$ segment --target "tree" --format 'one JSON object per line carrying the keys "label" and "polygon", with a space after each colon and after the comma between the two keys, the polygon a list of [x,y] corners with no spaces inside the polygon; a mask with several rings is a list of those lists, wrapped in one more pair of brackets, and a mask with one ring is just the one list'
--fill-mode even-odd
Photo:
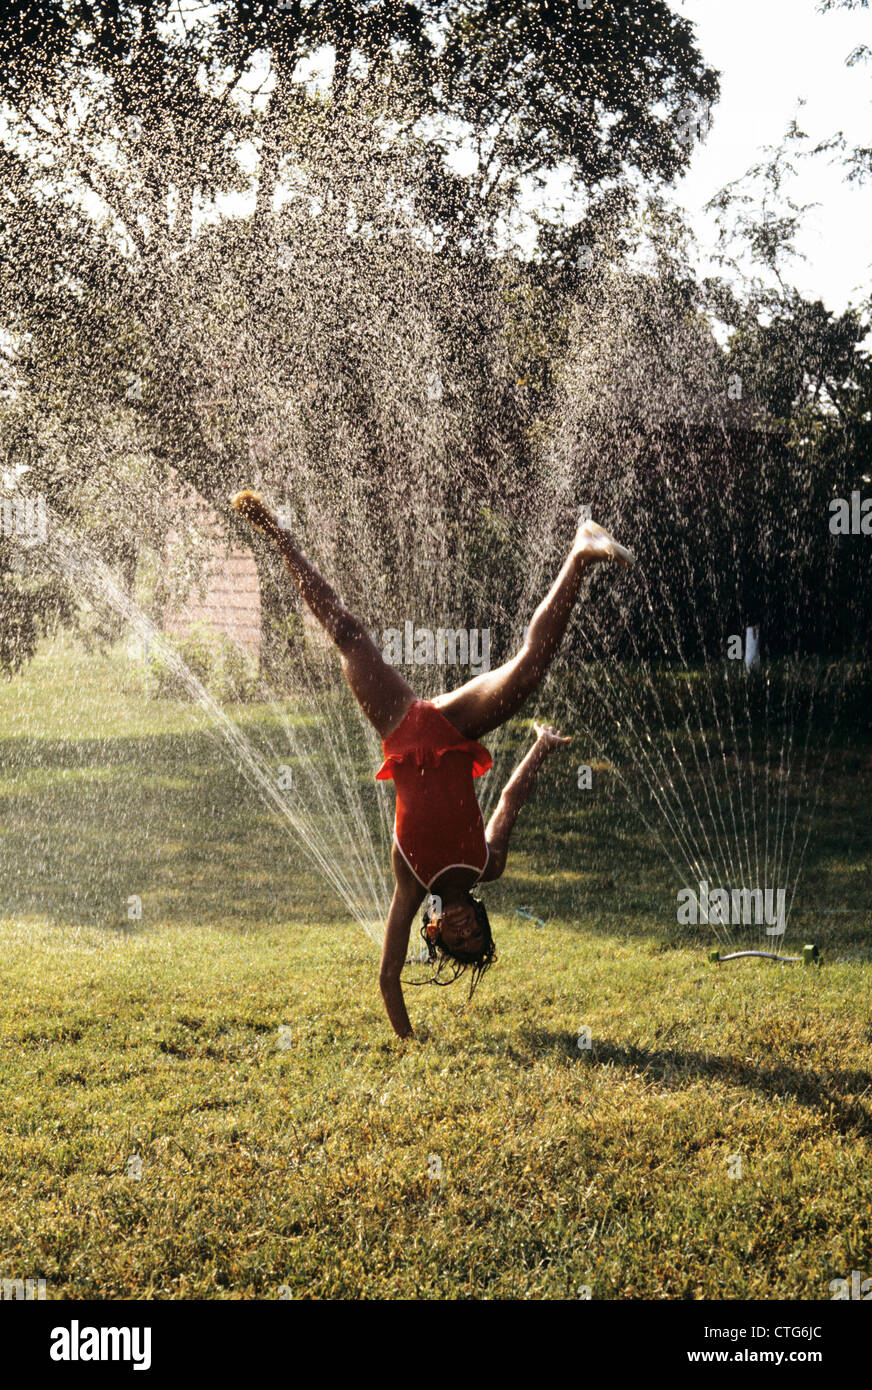
{"label": "tree", "polygon": [[796,256],[795,239],[807,208],[794,203],[789,192],[796,160],[820,153],[806,149],[807,136],[793,121],[783,141],[741,179],[723,189],[711,202],[719,223],[719,260],[741,286],[739,294],[722,282],[709,281],[706,294],[712,311],[730,331],[729,368],[766,410],[782,441],[766,470],[755,469],[747,480],[744,530],[746,549],[753,554],[758,535],[766,534],[766,555],[772,557],[765,580],[768,621],[780,646],[788,650],[839,651],[863,647],[866,642],[865,624],[857,619],[870,593],[865,574],[851,564],[850,545],[835,543],[828,530],[829,502],[856,489],[872,463],[872,434],[869,387],[870,357],[864,343],[869,331],[871,302],[835,315],[820,301],[806,301],[789,282],[788,264]]}
{"label": "tree", "polygon": [[[431,155],[431,220],[448,235],[493,229],[500,218],[514,214],[522,179],[541,181],[556,168],[564,168],[575,191],[588,191],[608,181],[621,181],[632,168],[650,179],[670,179],[685,165],[691,150],[685,131],[699,107],[710,106],[718,96],[717,78],[696,50],[691,23],[676,15],[664,0],[598,0],[594,6],[563,0],[353,0],[287,1],[278,12],[272,0],[225,0],[216,7],[216,52],[236,69],[248,66],[258,52],[267,52],[275,81],[266,107],[260,209],[265,212],[276,185],[285,118],[299,97],[298,63],[329,44],[335,55],[329,85],[331,105],[341,107],[389,88],[396,139],[412,133],[426,139]],[[465,178],[452,173],[452,156],[472,148],[476,160]]]}
{"label": "tree", "polygon": [[[818,150],[837,150],[843,156],[849,179],[863,182],[872,175],[872,146],[860,146],[848,151],[844,136],[840,133],[819,145]],[[857,10],[869,8],[869,0],[821,0],[820,11],[824,13],[838,9]],[[872,48],[867,44],[860,44],[846,57],[846,66],[852,67],[862,62],[868,62],[872,57]]]}
{"label": "tree", "polygon": [[[668,176],[688,154],[672,121],[682,102],[714,96],[716,85],[693,47],[691,29],[661,4],[604,3],[595,14],[540,2],[506,7],[480,4],[219,3],[207,18],[169,0],[12,0],[0,73],[9,113],[3,148],[0,308],[12,351],[20,425],[9,448],[40,475],[61,513],[87,506],[107,545],[139,525],[159,529],[163,485],[172,466],[220,508],[241,476],[286,488],[328,464],[347,513],[361,501],[388,506],[405,461],[415,454],[427,377],[448,378],[453,428],[427,443],[431,483],[457,480],[438,499],[428,482],[421,505],[445,518],[467,479],[486,483],[481,496],[510,494],[508,460],[521,460],[524,418],[533,406],[499,337],[505,313],[501,264],[486,252],[491,228],[511,204],[523,176],[573,160],[577,181],[615,179],[623,159]],[[483,162],[467,179],[446,171],[447,121],[473,128]],[[336,58],[327,92],[305,84],[295,66],[327,42]],[[289,451],[295,463],[281,475],[257,438]],[[249,175],[235,156],[248,138],[260,151],[257,172]],[[228,217],[220,200],[248,194],[253,214]],[[288,251],[295,260],[290,295],[277,261]],[[265,595],[271,588],[268,559],[259,553]],[[252,89],[258,64],[266,102]]]}

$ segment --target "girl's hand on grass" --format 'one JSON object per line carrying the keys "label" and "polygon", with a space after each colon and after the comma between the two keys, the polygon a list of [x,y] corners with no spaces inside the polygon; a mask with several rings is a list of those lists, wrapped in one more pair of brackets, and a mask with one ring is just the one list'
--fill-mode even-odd
{"label": "girl's hand on grass", "polygon": [[569,743],[573,740],[568,736],[564,736],[552,726],[548,726],[534,722],[534,728],[537,735],[537,741],[549,752],[558,747]]}

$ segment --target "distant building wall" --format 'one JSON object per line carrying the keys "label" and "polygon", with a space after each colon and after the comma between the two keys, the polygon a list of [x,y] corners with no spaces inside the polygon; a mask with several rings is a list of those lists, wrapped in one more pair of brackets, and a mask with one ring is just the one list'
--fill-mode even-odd
{"label": "distant building wall", "polygon": [[[261,613],[260,590],[257,569],[252,552],[248,548],[234,546],[228,551],[224,529],[216,512],[201,496],[188,490],[181,498],[180,507],[187,513],[185,520],[194,524],[202,545],[203,585],[195,584],[181,606],[167,611],[164,621],[164,631],[180,638],[189,635],[193,623],[206,623],[246,649],[259,659],[261,644]],[[167,562],[171,566],[181,544],[180,531],[175,528],[168,533]]]}

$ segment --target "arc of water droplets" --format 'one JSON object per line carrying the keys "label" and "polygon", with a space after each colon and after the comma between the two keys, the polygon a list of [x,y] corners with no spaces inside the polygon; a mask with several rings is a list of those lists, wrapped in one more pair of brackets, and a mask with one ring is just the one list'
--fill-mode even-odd
{"label": "arc of water droplets", "polygon": [[[696,798],[687,778],[683,760],[679,757],[664,715],[658,689],[651,679],[648,664],[641,660],[635,636],[631,627],[629,630],[637,656],[641,663],[641,668],[661,715],[663,726],[670,738],[672,749],[689,791],[692,804],[710,854],[711,846],[696,803]],[[732,795],[726,761],[723,734],[720,723],[720,718],[712,684],[710,668],[706,662],[706,673],[714,717],[719,737],[726,784],[729,796],[732,824],[737,853],[739,846],[738,828],[733,808]],[[714,829],[715,823],[706,780],[700,764],[693,735],[690,729],[684,701],[680,696],[677,683],[673,676],[673,681],[682,715],[691,745]],[[692,684],[690,692],[704,746],[711,780],[714,789],[714,774],[708,740]],[[734,861],[729,837],[720,807],[720,801],[715,790],[715,803],[718,807],[724,844],[729,854],[730,867],[734,870]],[[616,670],[624,688],[624,699],[630,701],[644,722],[646,722],[632,698],[631,689],[621,668],[620,663],[616,663]],[[666,598],[670,614],[676,619],[675,625],[676,631],[680,631],[681,625],[677,620],[674,607],[667,591]],[[646,576],[644,580],[645,586],[645,595],[649,608],[652,608],[650,593]],[[689,664],[679,641],[678,652],[684,665]],[[702,637],[698,611],[694,609],[698,630]],[[725,864],[728,856],[726,851],[722,851],[721,856]],[[681,534],[679,527],[675,529]]]}
{"label": "arc of water droplets", "polygon": [[[101,599],[109,604],[156,649],[214,723],[231,748],[244,775],[290,827],[297,842],[312,859],[356,919],[374,940],[380,939],[386,899],[384,875],[369,833],[350,843],[356,868],[352,881],[340,870],[334,853],[309,815],[301,815],[275,785],[275,771],[215,702],[143,611],[119,588],[109,570],[82,540],[74,540],[53,514],[53,546],[49,553],[74,587],[97,590]],[[628,732],[642,758],[637,760],[648,788],[690,872],[706,879],[710,873],[701,862],[681,815],[681,798],[661,749],[650,743],[654,754],[649,752],[642,734],[631,718]],[[314,776],[314,763],[301,749],[298,729],[290,720],[281,702],[272,702],[280,716],[311,795],[326,818],[333,822],[342,809],[325,801],[325,779]],[[599,661],[598,670],[605,674],[608,690],[608,708],[617,727],[622,728],[619,712],[626,719],[628,707],[644,724],[645,720],[620,662],[614,664],[615,676],[607,665]],[[640,668],[654,699],[690,797],[710,859],[716,858],[673,736],[668,729],[659,692],[630,629]],[[343,719],[319,719],[319,732],[342,744],[341,752],[332,751],[338,769],[353,767],[356,758],[349,743],[347,725]],[[673,683],[706,798],[711,824],[715,829],[714,813],[687,712],[674,675]],[[620,767],[617,774],[642,822],[662,846],[674,870],[681,871],[658,829],[651,825]],[[343,776],[344,788],[358,827],[367,823],[354,777]],[[785,812],[778,815],[776,827],[776,862],[781,865],[786,831],[786,792],[779,788],[779,800]],[[725,748],[709,661],[705,661],[707,682],[727,777]],[[701,732],[710,774],[713,778],[710,749],[692,683],[689,693]],[[793,741],[795,701],[791,701],[790,737],[782,742],[781,765],[783,775],[785,744],[789,767]],[[595,747],[597,734],[582,716],[576,700],[569,701]],[[389,834],[385,797],[377,798],[383,834]],[[801,865],[811,832],[814,806],[800,856]],[[792,864],[797,831],[795,819],[787,872]],[[807,758],[813,702],[812,698],[804,752]],[[727,692],[734,741],[738,743],[728,688]],[[360,909],[365,901],[376,904],[374,915]],[[668,792],[652,757],[656,755],[669,788]],[[647,578],[643,579],[646,602],[652,607]],[[819,799],[823,767],[816,786],[815,808]],[[721,825],[728,851],[729,839],[721,811]],[[593,650],[591,638],[582,630],[589,652]],[[746,836],[747,863],[750,872],[750,844]],[[752,799],[752,818],[756,821],[756,795]],[[501,746],[505,733],[501,727],[496,742]],[[730,872],[735,872],[735,864],[729,851]],[[688,665],[681,645],[678,656]],[[750,709],[748,705],[749,741],[751,737]],[[792,905],[797,887],[794,883],[790,901]],[[467,584],[477,583],[466,573]],[[767,741],[768,737],[768,690],[767,686]],[[742,802],[743,823],[748,829]],[[670,613],[675,613],[667,596]],[[529,584],[532,570],[526,571]]]}
{"label": "arc of water droplets", "polygon": [[[688,846],[680,822],[672,812],[668,800],[661,800],[661,791],[665,799],[666,793],[657,780],[657,774],[646,753],[647,766],[642,764],[641,770],[651,793],[667,823],[679,849],[692,873],[698,873],[700,866],[694,855],[692,846]],[[627,790],[630,801],[642,821],[659,842],[676,872],[680,873],[673,856],[663,840],[662,835],[650,824],[629,784],[620,769],[616,768],[619,779]],[[579,717],[586,732],[592,736],[592,744],[597,744],[592,729],[582,717],[576,701],[568,697],[571,705]],[[504,737],[502,725],[495,738],[493,733],[490,737],[491,744],[500,747]],[[490,790],[489,801],[497,793],[494,785]],[[610,710],[618,724],[617,713],[609,705]],[[475,585],[476,581],[467,576],[467,581]],[[643,747],[641,739],[638,739],[639,749]]]}
{"label": "arc of water droplets", "polygon": [[[635,738],[637,750],[643,755],[644,760],[640,765],[643,776],[692,872],[703,877],[707,875],[684,829],[681,816],[674,808],[645,747],[645,742],[635,725],[631,725],[631,732]],[[644,721],[619,662],[614,665],[623,686],[623,696],[620,701],[616,693],[614,706],[608,705],[614,721],[619,726],[618,709],[626,716],[627,704]],[[660,710],[663,724],[669,736],[676,762],[680,768],[696,811],[695,801],[682,761],[679,757],[674,741],[669,733],[656,687],[651,680],[647,666],[642,664],[646,679]],[[661,751],[655,746],[654,750],[659,759],[671,791],[680,810],[681,802],[667,763]],[[615,691],[615,684],[608,666],[599,662],[598,667],[605,675],[610,691]],[[697,816],[710,856],[712,851],[704,825],[697,810]],[[584,631],[584,638],[590,650],[592,644]],[[641,814],[637,801],[633,798],[635,809]],[[573,708],[579,713],[577,703],[572,701]],[[467,582],[474,583],[468,576]]]}
{"label": "arc of water droplets", "polygon": [[[748,823],[741,771],[738,769],[737,784],[740,801],[740,812],[744,832],[745,864],[752,885],[760,886],[760,860],[757,812],[758,808],[752,721],[747,681],[742,681],[748,733],[749,775],[751,782],[748,806],[751,817],[754,841],[752,870],[751,837],[748,832]],[[668,794],[650,760],[646,758],[647,768],[643,762],[640,768],[678,846],[692,871],[710,877],[702,868],[692,845],[688,846],[688,836],[683,833]],[[658,688],[651,678],[649,664],[642,659],[632,629],[628,629],[639,664],[656,705],[674,755],[691,798],[691,802],[709,855],[714,857],[710,840],[674,740],[669,731]],[[726,784],[730,800],[736,850],[740,851],[738,827],[732,808],[731,780],[727,766],[725,744],[718,703],[716,699],[711,665],[706,656],[704,660],[707,686],[720,745]],[[712,828],[716,826],[715,815],[686,707],[677,681],[673,675],[673,685],[705,796]],[[620,697],[620,708],[625,714],[628,704],[644,723],[644,717],[632,693],[632,689],[619,662],[615,668],[622,688],[619,694],[609,669],[600,663],[599,668],[604,672],[610,690],[615,696],[615,704]],[[737,877],[736,866],[720,805],[720,800],[715,790],[715,804],[718,808],[724,847],[721,859],[735,883],[745,876],[742,869]],[[689,693],[702,739],[714,789],[712,762],[708,739],[692,683]],[[734,715],[729,680],[725,679],[725,686],[734,745],[738,751],[739,742]],[[659,749],[655,749],[671,791],[680,808],[680,798],[662,753]],[[768,822],[769,782],[768,763],[763,773],[766,793],[767,823],[766,829],[768,846],[769,827]],[[792,748],[793,721],[791,720],[789,741],[782,741],[782,766],[786,742],[789,765]],[[636,740],[637,748],[644,752],[644,746],[636,726],[631,724],[631,732]],[[767,683],[766,737],[768,749],[769,711],[769,688]],[[635,799],[630,797],[649,830],[653,829]],[[679,638],[678,654],[684,665],[689,664]],[[644,586],[645,595],[650,611],[652,607],[647,577]],[[795,840],[798,827],[799,810],[794,820],[792,845]],[[666,599],[669,612],[676,617],[674,607],[667,593]],[[767,850],[764,863],[764,874],[768,874],[769,859]],[[588,647],[592,651],[592,644],[586,632],[582,632]],[[803,851],[810,835],[813,807]],[[780,828],[782,840],[786,823],[786,814]],[[698,614],[694,609],[701,639],[702,633]],[[618,769],[621,782],[627,785],[625,777]],[[794,882],[791,897],[791,904],[797,888]],[[572,701],[573,707],[580,716],[576,701]],[[667,851],[671,863],[675,866],[675,861]],[[680,632],[680,624],[676,623],[676,632]],[[594,731],[584,722],[589,733]],[[788,864],[788,874],[792,858],[792,854]],[[661,843],[663,838],[655,831]],[[791,714],[795,702],[791,701]],[[768,886],[768,878],[763,886]]]}
{"label": "arc of water droplets", "polygon": [[[120,587],[103,561],[82,539],[72,535],[50,508],[51,540],[44,553],[77,592],[86,592],[98,608],[102,602],[114,609],[143,641],[159,652],[161,658],[212,720],[214,727],[232,751],[236,764],[248,781],[285,823],[295,841],[333,888],[352,916],[375,942],[381,939],[381,924],[362,911],[362,903],[379,899],[370,872],[356,882],[349,881],[314,822],[296,808],[277,786],[275,770],[205,689],[148,616]],[[336,807],[329,811],[335,817]]]}

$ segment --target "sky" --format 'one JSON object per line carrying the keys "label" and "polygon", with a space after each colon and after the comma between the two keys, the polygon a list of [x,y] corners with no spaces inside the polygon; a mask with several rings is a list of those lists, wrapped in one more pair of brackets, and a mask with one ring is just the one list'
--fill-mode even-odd
{"label": "sky", "polygon": [[[713,110],[713,125],[705,141],[695,148],[687,175],[675,185],[675,198],[685,209],[704,256],[716,244],[713,221],[702,209],[714,192],[758,162],[764,145],[777,145],[794,117],[815,143],[842,129],[850,146],[872,146],[872,61],[847,68],[844,60],[862,42],[872,48],[872,10],[818,12],[818,0],[672,0],[673,8],[695,24],[699,47],[706,62],[721,72],[721,100]],[[801,163],[801,170],[790,191],[794,202],[821,204],[807,213],[798,245],[808,260],[793,262],[789,278],[806,297],[821,298],[830,310],[839,311],[868,297],[872,280],[872,184],[847,184],[844,169],[820,156]]]}

